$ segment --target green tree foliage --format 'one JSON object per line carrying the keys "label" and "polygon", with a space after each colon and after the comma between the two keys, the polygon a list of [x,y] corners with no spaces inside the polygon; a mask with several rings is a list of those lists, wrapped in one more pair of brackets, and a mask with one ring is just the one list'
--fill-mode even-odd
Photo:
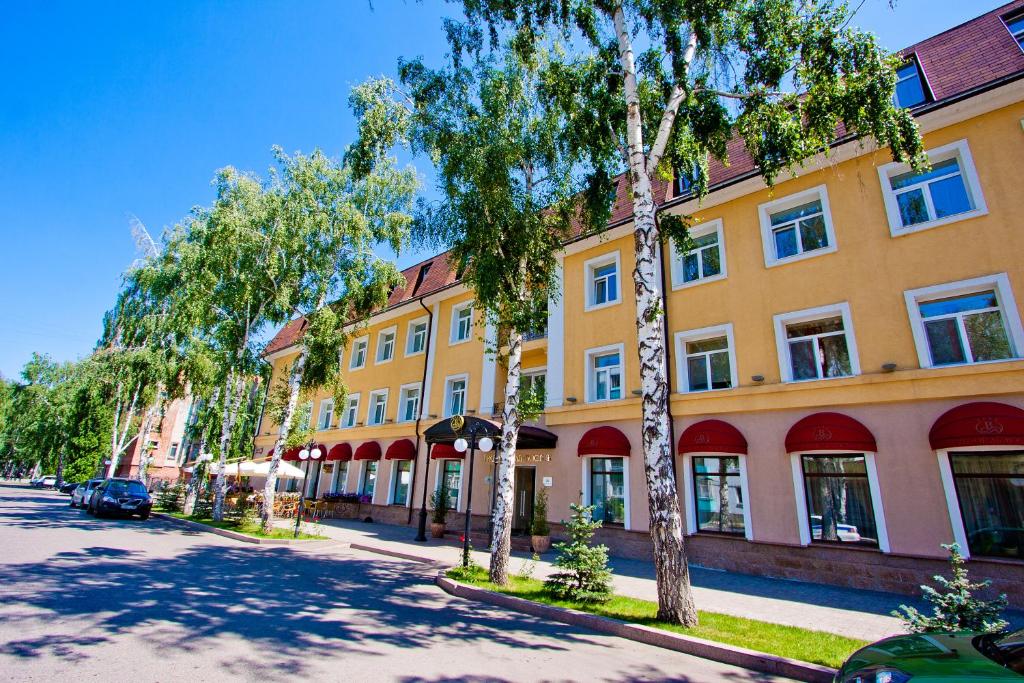
{"label": "green tree foliage", "polygon": [[607,600],[611,594],[611,571],[608,567],[607,547],[603,545],[592,545],[592,538],[595,531],[603,524],[592,519],[594,507],[571,504],[571,519],[563,523],[570,539],[553,545],[559,554],[553,564],[560,570],[547,577],[544,586],[559,598],[583,602],[598,602]]}
{"label": "green tree foliage", "polygon": [[1005,630],[1009,623],[1000,616],[1008,603],[1006,595],[1000,595],[991,601],[975,597],[974,592],[989,588],[992,581],[971,582],[958,545],[954,543],[941,546],[949,552],[951,579],[937,574],[933,578],[939,589],[926,585],[921,586],[924,598],[932,607],[932,615],[923,614],[914,607],[901,605],[898,611],[893,611],[892,615],[901,619],[911,633],[972,631],[977,632],[998,633]]}
{"label": "green tree foliage", "polygon": [[659,618],[692,627],[698,620],[690,588],[674,472],[669,413],[664,315],[659,277],[663,241],[671,236],[682,251],[688,249],[688,218],[667,211],[658,216],[652,180],[682,173],[700,199],[709,191],[709,159],[729,163],[727,143],[734,137],[741,139],[767,184],[829,150],[838,133],[868,136],[891,148],[894,159],[922,163],[921,142],[912,116],[892,103],[898,60],[881,49],[874,37],[850,26],[853,13],[843,0],[737,0],[729,3],[711,0],[463,0],[466,21],[447,24],[457,58],[510,48],[524,60],[554,54],[545,70],[542,95],[571,122],[560,142],[599,179],[625,172],[632,202],[636,268],[633,272],[642,399],[642,439],[659,597]]}

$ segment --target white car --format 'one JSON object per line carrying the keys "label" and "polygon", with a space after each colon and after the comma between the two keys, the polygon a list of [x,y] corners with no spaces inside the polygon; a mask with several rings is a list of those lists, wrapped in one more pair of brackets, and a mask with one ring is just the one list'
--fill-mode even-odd
{"label": "white car", "polygon": [[[856,526],[842,523],[837,523],[836,528],[838,539],[843,542],[855,543],[863,540]],[[822,528],[823,520],[821,515],[812,515],[811,519],[812,537],[820,541],[822,537]]]}
{"label": "white car", "polygon": [[57,479],[55,475],[48,475],[33,481],[31,485],[40,488],[49,488],[51,489],[55,487]]}
{"label": "white car", "polygon": [[91,479],[77,486],[73,492],[71,498],[70,506],[74,508],[79,507],[87,507],[93,491],[96,486],[104,481],[104,479]]}

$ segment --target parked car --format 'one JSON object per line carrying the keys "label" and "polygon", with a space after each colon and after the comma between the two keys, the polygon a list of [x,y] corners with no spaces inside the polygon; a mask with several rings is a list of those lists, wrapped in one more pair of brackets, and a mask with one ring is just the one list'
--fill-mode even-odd
{"label": "parked car", "polygon": [[100,517],[107,514],[131,516],[137,515],[144,520],[149,518],[153,502],[143,482],[136,480],[124,478],[108,478],[95,487],[89,499],[87,511]]}
{"label": "parked car", "polygon": [[72,495],[74,491],[82,482],[66,482],[60,486],[60,492],[68,495]]}
{"label": "parked car", "polygon": [[835,683],[955,683],[1011,681],[1024,682],[1024,629],[1007,634],[957,633],[932,633],[891,637],[869,645],[854,653],[839,670],[834,679]]}
{"label": "parked car", "polygon": [[103,479],[92,479],[78,485],[72,494],[70,507],[87,507],[91,496],[95,488],[105,480]]}
{"label": "parked car", "polygon": [[[862,539],[856,526],[837,522],[836,526],[838,539],[843,542],[860,542]],[[823,521],[822,515],[811,515],[811,525],[813,538],[818,540],[822,539]]]}
{"label": "parked car", "polygon": [[56,484],[56,476],[52,475],[48,475],[31,480],[30,485],[36,488],[54,488]]}

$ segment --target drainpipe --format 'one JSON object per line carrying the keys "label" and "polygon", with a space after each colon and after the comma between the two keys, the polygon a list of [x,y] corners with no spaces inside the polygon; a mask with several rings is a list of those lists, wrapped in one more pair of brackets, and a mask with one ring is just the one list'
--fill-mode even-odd
{"label": "drainpipe", "polygon": [[[427,407],[422,403],[426,388],[425,384],[430,353],[432,321],[433,314],[432,309],[427,308],[422,297],[418,300],[420,305],[428,314],[427,329],[420,393],[420,403],[416,419],[415,428],[416,434],[415,451],[417,458],[421,439],[421,426],[422,416]],[[416,481],[419,470],[414,464],[409,490],[410,502],[407,515],[407,524],[411,524],[413,514],[412,497],[415,490]],[[426,481],[427,469],[429,465],[429,452],[424,468],[424,481]],[[425,498],[426,492],[424,488],[424,499],[423,504],[425,507]]]}
{"label": "drainpipe", "polygon": [[[676,480],[676,487],[678,493],[679,482],[676,467],[676,445],[673,414],[672,413],[671,400],[673,393],[673,387],[671,367],[671,353],[669,323],[669,316],[667,302],[667,293],[666,270],[671,264],[671,260],[666,267],[665,247],[659,242],[659,250],[661,297],[664,323],[664,333],[663,338],[667,393],[666,409],[669,422],[670,448],[672,452],[671,460],[673,475]],[[656,227],[658,222],[656,217]]]}

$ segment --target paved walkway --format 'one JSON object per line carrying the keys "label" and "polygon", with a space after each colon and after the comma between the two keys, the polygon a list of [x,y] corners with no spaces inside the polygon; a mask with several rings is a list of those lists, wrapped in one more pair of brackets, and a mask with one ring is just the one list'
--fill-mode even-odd
{"label": "paved walkway", "polygon": [[[889,614],[901,604],[913,604],[922,608],[921,602],[910,597],[888,593],[858,590],[805,582],[766,578],[691,566],[691,578],[698,607],[705,610],[834,633],[871,641],[903,632],[900,621]],[[461,547],[452,540],[431,539],[426,543],[414,542],[416,528],[351,520],[325,520],[322,524],[324,534],[343,542],[416,557],[446,565],[453,565],[461,561]],[[610,563],[613,569],[615,591],[620,594],[650,600],[657,600],[653,562],[613,557]],[[533,577],[544,578],[553,571],[551,562],[556,554],[552,550],[533,566]],[[532,566],[529,553],[514,553],[513,572],[520,573]],[[486,567],[489,563],[489,553],[474,550],[474,561]]]}

